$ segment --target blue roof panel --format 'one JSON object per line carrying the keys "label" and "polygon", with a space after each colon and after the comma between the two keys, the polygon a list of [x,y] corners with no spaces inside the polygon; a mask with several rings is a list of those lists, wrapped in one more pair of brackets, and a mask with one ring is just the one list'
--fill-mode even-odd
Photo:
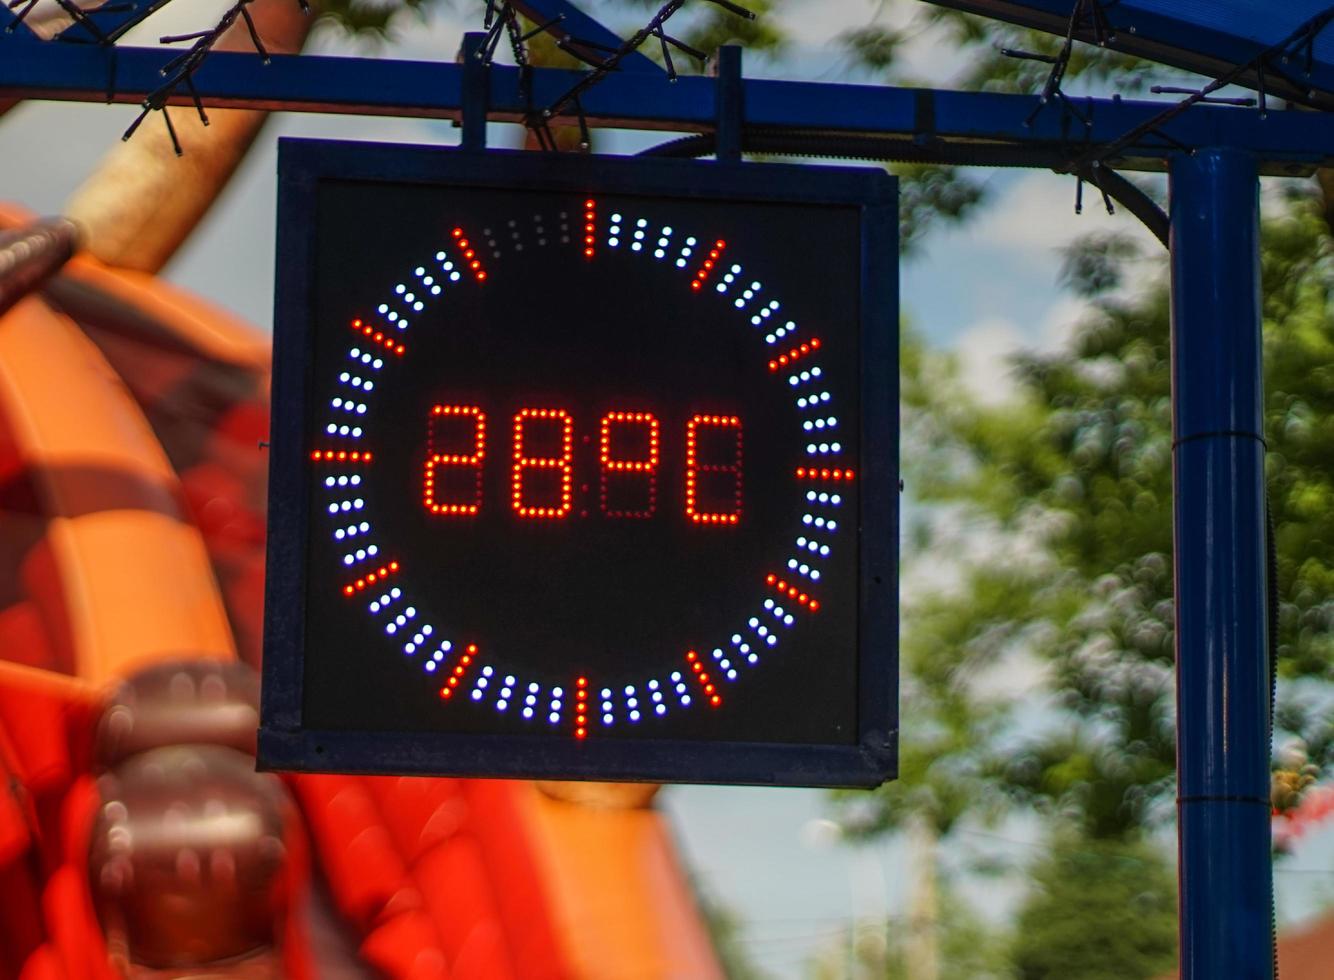
{"label": "blue roof panel", "polygon": [[[1249,62],[1323,15],[1326,22],[1334,20],[1334,4],[1329,0],[1102,0],[1101,8],[1114,34],[1107,47],[1216,78],[1231,67]],[[1305,46],[1287,59],[1271,59],[1264,85],[1269,93],[1327,109],[1334,109],[1334,23],[1326,23],[1311,45],[1309,72]],[[1064,35],[1078,0],[927,0],[934,3]],[[1085,17],[1075,33],[1082,40],[1093,41],[1092,20]],[[1239,83],[1258,88],[1258,77],[1252,72],[1239,79]]]}

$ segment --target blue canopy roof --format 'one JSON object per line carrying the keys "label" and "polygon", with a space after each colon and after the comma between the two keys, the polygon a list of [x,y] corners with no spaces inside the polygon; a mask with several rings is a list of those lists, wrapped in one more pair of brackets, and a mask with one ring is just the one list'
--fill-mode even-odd
{"label": "blue canopy roof", "polygon": [[[1085,12],[1099,6],[1113,35],[1106,41],[1107,47],[1215,78],[1293,37],[1305,25],[1334,19],[1334,4],[1329,0],[1100,0],[1084,0]],[[1287,46],[1288,56],[1271,58],[1265,71],[1264,88],[1271,94],[1326,109],[1334,109],[1334,23],[1328,23],[1308,47],[1304,39]],[[1060,34],[1066,34],[1072,12],[1081,0],[927,0],[934,3]],[[1075,37],[1089,42],[1095,39],[1094,18],[1081,16]],[[1250,70],[1237,80],[1255,89],[1260,84],[1256,72]]]}

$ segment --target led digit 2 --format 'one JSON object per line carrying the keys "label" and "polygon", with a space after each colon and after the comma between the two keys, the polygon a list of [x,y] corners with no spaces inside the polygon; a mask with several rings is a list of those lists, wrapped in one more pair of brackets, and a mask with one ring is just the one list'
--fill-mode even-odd
{"label": "led digit 2", "polygon": [[[428,439],[427,458],[423,480],[423,505],[432,514],[474,516],[479,513],[482,499],[482,466],[485,456],[486,415],[478,406],[438,405],[433,407],[428,423]],[[436,424],[443,419],[462,416],[474,419],[474,451],[468,454],[435,452],[435,446],[437,441]],[[440,502],[437,486],[437,466],[473,467],[474,471],[474,491],[471,503]]]}

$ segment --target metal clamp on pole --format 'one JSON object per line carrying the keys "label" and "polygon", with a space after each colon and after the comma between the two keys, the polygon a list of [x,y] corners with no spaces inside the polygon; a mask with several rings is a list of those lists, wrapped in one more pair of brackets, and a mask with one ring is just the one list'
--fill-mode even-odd
{"label": "metal clamp on pole", "polygon": [[461,148],[465,150],[483,150],[486,146],[486,130],[489,101],[490,67],[484,59],[486,34],[481,32],[469,32],[464,34],[459,54],[463,69],[460,115],[461,135]]}
{"label": "metal clamp on pole", "polygon": [[715,78],[715,156],[718,161],[737,162],[741,160],[742,140],[742,130],[744,119],[744,94],[742,78],[742,49],[736,45],[724,45],[719,48],[711,63],[711,73]]}
{"label": "metal clamp on pole", "polygon": [[1266,544],[1257,167],[1253,157],[1240,151],[1205,149],[1171,161],[1171,229],[1178,798],[1181,980],[1268,980],[1272,977],[1271,926],[1272,890],[1269,814],[1269,699]]}

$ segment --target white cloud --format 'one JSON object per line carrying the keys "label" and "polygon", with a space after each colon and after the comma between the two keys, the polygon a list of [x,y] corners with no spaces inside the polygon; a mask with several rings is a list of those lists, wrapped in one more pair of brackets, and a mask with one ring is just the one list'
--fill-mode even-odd
{"label": "white cloud", "polygon": [[969,229],[975,241],[1008,250],[1018,249],[1038,253],[1049,262],[1052,251],[1068,245],[1077,238],[1095,232],[1117,232],[1131,236],[1149,250],[1161,250],[1161,246],[1140,221],[1123,208],[1116,206],[1116,213],[1108,215],[1097,187],[1085,183],[1082,214],[1074,214],[1075,187],[1073,178],[1035,170],[1021,178]]}
{"label": "white cloud", "polygon": [[978,402],[984,405],[998,405],[1010,399],[1015,391],[1010,356],[1023,347],[1028,339],[1026,333],[1012,321],[1001,317],[987,317],[964,329],[958,339],[956,349],[958,354],[961,378],[969,391]]}

